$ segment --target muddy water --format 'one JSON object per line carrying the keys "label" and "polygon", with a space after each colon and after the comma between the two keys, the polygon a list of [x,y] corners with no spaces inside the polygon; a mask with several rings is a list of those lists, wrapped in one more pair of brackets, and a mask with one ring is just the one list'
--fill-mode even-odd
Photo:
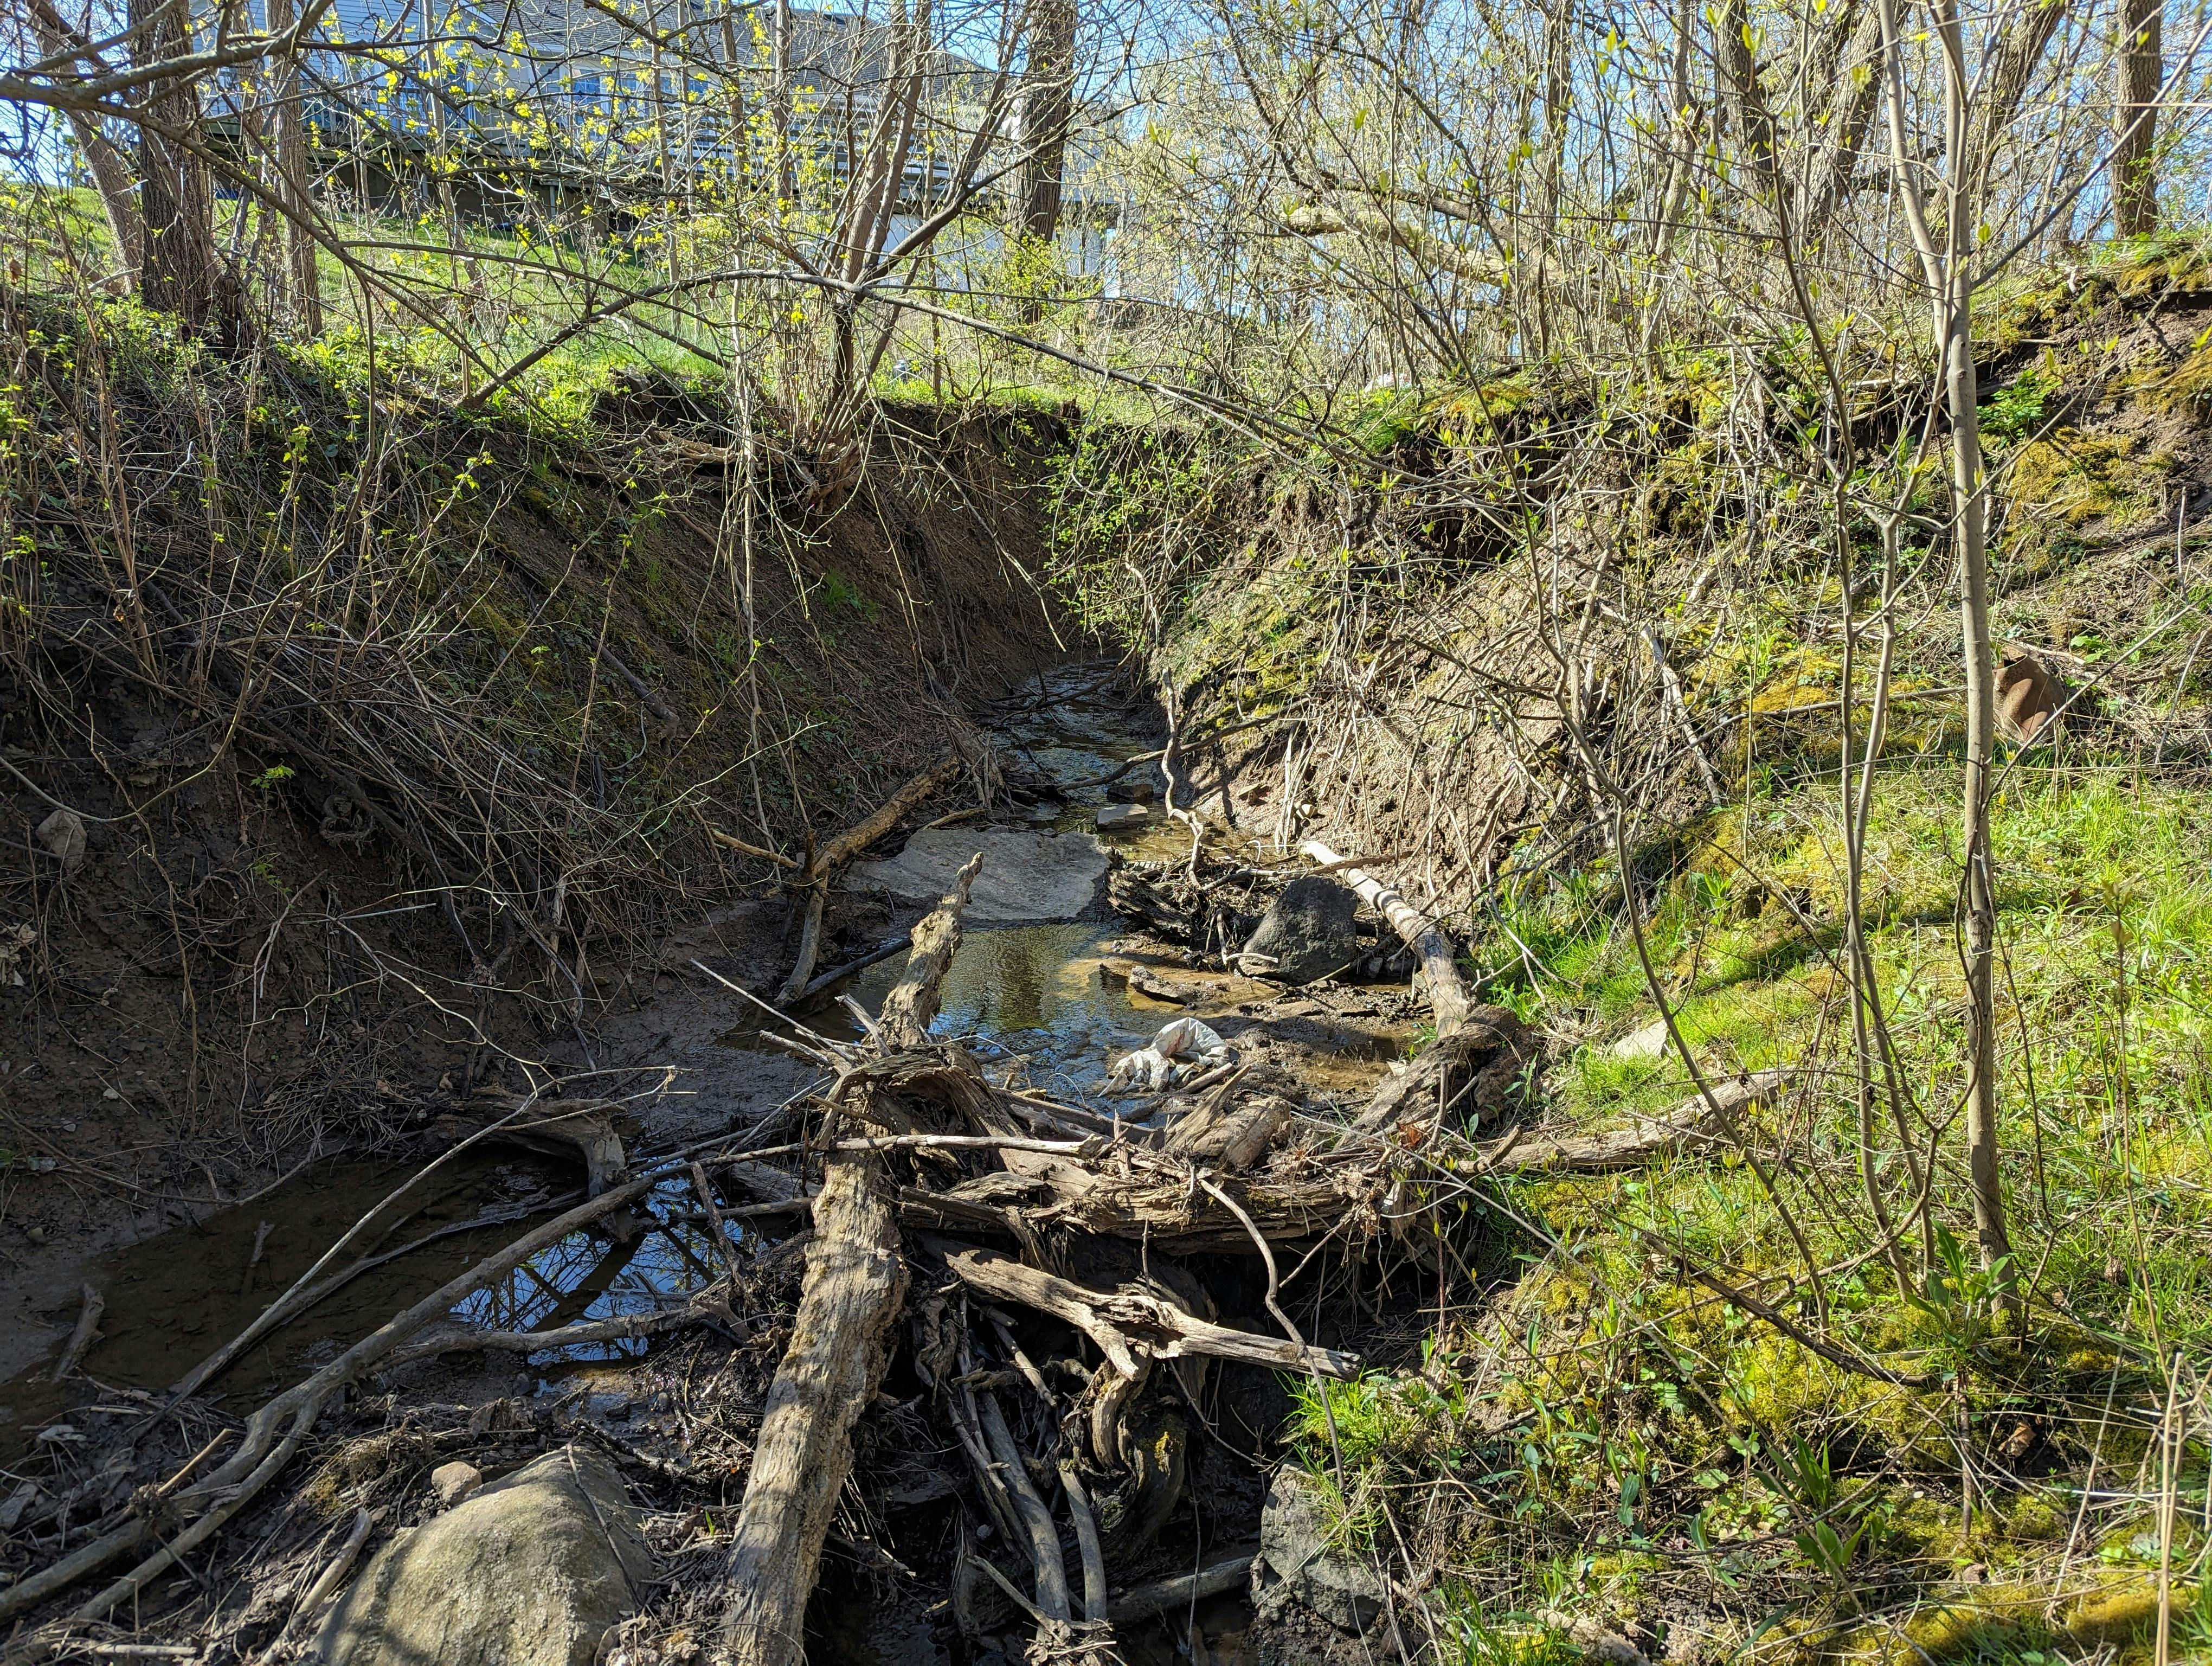
{"label": "muddy water", "polygon": [[[404,1164],[336,1161],[250,1202],[94,1258],[82,1274],[106,1299],[101,1334],[82,1362],[82,1375],[99,1389],[158,1393],[246,1325],[411,1171]],[[517,1234],[527,1223],[576,1201],[573,1170],[526,1157],[487,1154],[456,1159],[383,1213],[359,1250],[371,1263],[351,1281],[244,1356],[216,1384],[220,1396],[240,1407],[258,1403]],[[1101,923],[1057,923],[973,933],[946,980],[939,1029],[1041,1084],[1077,1088],[1096,1081],[1111,1055],[1140,1043],[1165,1016],[1142,1011],[1098,969],[1111,928]],[[711,1246],[684,1213],[680,1186],[650,1207],[657,1225],[626,1245],[581,1232],[542,1253],[500,1287],[462,1304],[456,1320],[499,1329],[542,1329],[664,1306],[710,1280]],[[1060,800],[1006,818],[1018,824],[1088,830],[1107,793],[1093,782],[1148,746],[1130,707],[1096,672],[1074,670],[1019,692],[991,714],[1000,739],[1024,763],[1064,788]],[[0,1385],[0,1451],[16,1450],[83,1397],[83,1385],[48,1383],[49,1359]],[[860,1031],[836,995],[846,993],[873,1012],[899,974],[895,958],[818,1000],[805,1017],[815,1027],[850,1038]],[[1181,832],[1146,828],[1115,839],[1133,853],[1176,846]],[[759,1046],[757,1024],[744,1024],[723,1038],[736,1046]],[[574,1361],[533,1355],[520,1370],[552,1372]],[[55,1312],[57,1352],[76,1315]]]}
{"label": "muddy water", "polygon": [[[105,1296],[102,1336],[85,1354],[81,1372],[99,1389],[161,1392],[246,1327],[362,1217],[416,1171],[412,1164],[337,1162],[283,1185],[260,1200],[97,1257],[84,1274]],[[326,1271],[368,1262],[358,1275],[242,1357],[214,1385],[217,1402],[248,1408],[290,1383],[546,1215],[581,1201],[580,1171],[550,1162],[488,1153],[456,1158],[380,1213],[357,1250]],[[648,1200],[653,1225],[626,1244],[580,1231],[542,1251],[499,1286],[467,1298],[454,1311],[457,1321],[495,1329],[537,1329],[659,1309],[708,1282],[713,1249],[699,1227],[680,1219],[689,1195],[674,1182]],[[84,1397],[82,1384],[52,1384],[44,1364],[0,1386],[0,1450],[17,1450]],[[618,1357],[643,1345],[629,1343],[531,1356],[518,1370],[552,1377],[581,1360]]]}

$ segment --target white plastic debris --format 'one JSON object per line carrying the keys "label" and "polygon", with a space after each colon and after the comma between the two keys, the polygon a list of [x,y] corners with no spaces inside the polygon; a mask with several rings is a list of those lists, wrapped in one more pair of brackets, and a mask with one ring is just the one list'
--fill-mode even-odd
{"label": "white plastic debris", "polygon": [[1231,1051],[1222,1037],[1198,1018],[1185,1017],[1170,1021],[1159,1031],[1148,1046],[1112,1062],[1106,1079],[1109,1087],[1126,1083],[1148,1092],[1159,1092],[1179,1079],[1200,1073],[1227,1060]]}

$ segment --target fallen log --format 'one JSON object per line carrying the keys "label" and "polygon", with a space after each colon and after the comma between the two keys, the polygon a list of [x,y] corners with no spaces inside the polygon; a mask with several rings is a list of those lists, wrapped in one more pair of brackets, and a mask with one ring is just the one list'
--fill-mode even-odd
{"label": "fallen log", "polygon": [[817,848],[805,873],[810,881],[819,880],[890,832],[904,817],[957,778],[963,764],[960,755],[949,753],[906,782],[871,814],[846,830],[833,836]]}
{"label": "fallen log", "polygon": [[803,1657],[803,1614],[816,1578],[823,1543],[851,1464],[851,1430],[861,1410],[872,1400],[886,1360],[886,1336],[903,1298],[907,1282],[896,1219],[872,1184],[873,1159],[856,1154],[830,1160],[812,1208],[815,1230],[792,1338],[769,1392],[726,1567],[733,1593],[722,1619],[726,1644],[738,1666],[796,1666]]}
{"label": "fallen log", "polygon": [[1117,1624],[1139,1620],[1188,1606],[1190,1602],[1239,1588],[1248,1581],[1258,1552],[1249,1548],[1207,1563],[1194,1573],[1175,1576],[1130,1589],[1109,1602],[1106,1618]]}
{"label": "fallen log", "polygon": [[489,1126],[459,1115],[444,1115],[431,1125],[430,1136],[439,1142],[477,1139],[520,1147],[543,1155],[580,1158],[586,1170],[586,1196],[596,1197],[629,1177],[624,1148],[610,1116],[618,1107],[605,1100],[578,1099],[501,1105],[498,1122]]}
{"label": "fallen log", "polygon": [[[1668,1152],[1717,1145],[1720,1138],[1712,1131],[1713,1107],[1703,1094],[1688,1097],[1666,1113],[1614,1129],[1559,1134],[1515,1133],[1485,1152],[1484,1170],[1493,1173],[1604,1172],[1638,1167]],[[1713,1085],[1712,1096],[1724,1116],[1753,1110],[1770,1103],[1788,1073],[1771,1069]]]}
{"label": "fallen log", "polygon": [[960,755],[951,751],[909,780],[864,819],[819,845],[799,870],[799,882],[809,889],[800,945],[793,967],[776,996],[775,1004],[785,1008],[799,1002],[812,988],[829,884],[835,870],[892,831],[906,816],[957,778],[963,765]]}
{"label": "fallen log", "polygon": [[[852,1462],[851,1431],[860,1414],[873,1399],[887,1359],[887,1336],[904,1299],[907,1282],[896,1217],[879,1183],[879,1155],[864,1150],[836,1152],[825,1164],[822,1185],[811,1203],[813,1232],[793,1334],[770,1389],[726,1568],[732,1592],[723,1615],[724,1641],[735,1666],[797,1666],[804,1653],[803,1616],[817,1577],[822,1547]],[[908,971],[886,1001],[875,1041],[886,1050],[925,1048],[938,985],[958,945],[961,921],[981,855],[963,867],[952,891],[915,930]],[[847,1116],[872,1123],[865,1102],[884,1091],[880,1078],[860,1081]]]}
{"label": "fallen log", "polygon": [[1166,1359],[1200,1355],[1346,1379],[1356,1377],[1360,1365],[1358,1356],[1235,1329],[1194,1316],[1135,1286],[1102,1292],[1032,1268],[985,1249],[955,1250],[946,1256],[947,1266],[962,1281],[988,1295],[1041,1310],[1085,1333],[1123,1377],[1137,1377],[1142,1359]]}
{"label": "fallen log", "polygon": [[1413,909],[1395,889],[1346,862],[1346,859],[1316,839],[1303,842],[1301,852],[1321,866],[1340,869],[1343,879],[1364,901],[1383,915],[1402,939],[1420,957],[1439,1038],[1450,1035],[1466,1023],[1470,1014],[1468,1000],[1457,973],[1453,949],[1439,927]]}

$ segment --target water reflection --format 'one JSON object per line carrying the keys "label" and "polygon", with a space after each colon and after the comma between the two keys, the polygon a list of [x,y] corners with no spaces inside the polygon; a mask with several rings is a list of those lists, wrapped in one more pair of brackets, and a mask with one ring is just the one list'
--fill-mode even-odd
{"label": "water reflection", "polygon": [[[567,1325],[658,1311],[677,1305],[719,1277],[716,1250],[705,1227],[686,1218],[694,1200],[682,1180],[671,1180],[656,1188],[646,1201],[651,1225],[623,1243],[587,1231],[572,1234],[519,1266],[502,1283],[470,1296],[453,1310],[454,1316],[481,1329],[502,1331],[552,1330]],[[574,1362],[641,1356],[650,1346],[646,1339],[626,1339],[602,1344],[575,1345],[530,1355],[532,1363]],[[733,1240],[740,1235],[739,1223],[730,1222]]]}

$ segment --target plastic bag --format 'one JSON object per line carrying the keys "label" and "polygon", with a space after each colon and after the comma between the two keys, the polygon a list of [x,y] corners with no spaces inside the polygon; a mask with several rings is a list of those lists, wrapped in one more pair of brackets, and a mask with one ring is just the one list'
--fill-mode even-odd
{"label": "plastic bag", "polygon": [[1183,1017],[1164,1025],[1147,1046],[1113,1061],[1107,1075],[1108,1086],[1128,1084],[1145,1091],[1159,1092],[1179,1079],[1194,1076],[1229,1059],[1229,1046],[1218,1033],[1196,1018]]}

